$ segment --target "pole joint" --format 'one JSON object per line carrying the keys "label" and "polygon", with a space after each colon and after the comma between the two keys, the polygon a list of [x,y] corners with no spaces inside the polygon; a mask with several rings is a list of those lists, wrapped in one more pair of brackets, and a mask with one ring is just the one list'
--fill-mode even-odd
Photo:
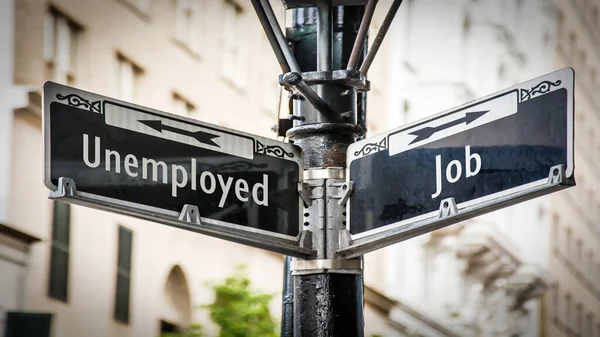
{"label": "pole joint", "polygon": [[308,260],[293,258],[292,260],[291,267],[292,275],[327,274],[325,273],[348,274],[362,274],[363,270],[363,263],[362,258],[352,259],[347,260],[341,259],[320,259]]}

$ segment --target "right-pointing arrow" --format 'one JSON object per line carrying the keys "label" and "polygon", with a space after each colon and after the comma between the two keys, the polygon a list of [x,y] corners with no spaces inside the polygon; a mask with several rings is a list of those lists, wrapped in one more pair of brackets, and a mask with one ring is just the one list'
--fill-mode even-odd
{"label": "right-pointing arrow", "polygon": [[420,141],[430,138],[434,134],[438,132],[463,123],[463,121],[467,125],[479,118],[490,111],[489,110],[481,111],[467,112],[464,117],[458,119],[435,127],[430,127],[428,126],[418,130],[408,133],[411,135],[417,136],[409,145],[413,144]]}

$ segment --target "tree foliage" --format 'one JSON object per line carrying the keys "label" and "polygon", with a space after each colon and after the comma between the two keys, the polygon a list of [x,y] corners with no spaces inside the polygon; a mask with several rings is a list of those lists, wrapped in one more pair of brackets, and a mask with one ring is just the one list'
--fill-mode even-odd
{"label": "tree foliage", "polygon": [[[226,278],[222,283],[214,284],[208,284],[214,292],[215,298],[213,303],[202,305],[201,309],[208,309],[210,319],[220,327],[219,337],[277,337],[276,331],[277,325],[270,313],[268,305],[275,294],[264,293],[252,288],[250,279],[247,277],[244,266],[238,266],[235,273],[231,276]],[[185,330],[177,333],[165,333],[160,337],[205,337],[201,323],[194,323]]]}
{"label": "tree foliage", "polygon": [[210,311],[210,319],[221,327],[219,337],[273,337],[277,336],[276,331],[276,324],[270,313],[268,305],[273,298],[274,294],[263,293],[257,290],[251,288],[251,282],[245,273],[244,267],[240,266],[234,275],[227,278],[223,283],[214,285],[212,287],[215,293],[215,302],[202,306]]}

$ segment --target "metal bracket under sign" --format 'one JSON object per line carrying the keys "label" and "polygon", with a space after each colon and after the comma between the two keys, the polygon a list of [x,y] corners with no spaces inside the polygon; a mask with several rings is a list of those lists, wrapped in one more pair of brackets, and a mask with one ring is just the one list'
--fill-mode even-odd
{"label": "metal bracket under sign", "polygon": [[448,198],[441,201],[438,215],[421,221],[384,231],[368,236],[355,239],[350,245],[337,251],[336,256],[343,258],[350,259],[387,246],[404,241],[409,239],[456,223],[537,197],[562,190],[576,185],[574,177],[566,179],[565,171],[566,165],[562,164],[551,167],[545,182],[524,190],[519,190],[510,194],[506,194],[479,204],[471,205],[458,208],[454,198]]}

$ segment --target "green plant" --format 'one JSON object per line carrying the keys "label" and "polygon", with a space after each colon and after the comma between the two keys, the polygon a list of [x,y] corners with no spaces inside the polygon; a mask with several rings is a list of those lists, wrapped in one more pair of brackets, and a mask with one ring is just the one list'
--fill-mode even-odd
{"label": "green plant", "polygon": [[[213,303],[203,305],[199,308],[208,310],[210,319],[220,327],[219,337],[277,337],[275,320],[271,317],[268,305],[275,294],[264,293],[251,288],[251,282],[245,272],[245,266],[241,265],[236,268],[236,272],[221,283],[207,285],[214,290],[215,299]],[[184,330],[176,333],[164,333],[159,337],[205,337],[202,325],[198,323],[194,323]]]}
{"label": "green plant", "polygon": [[263,293],[251,288],[251,281],[246,275],[244,266],[238,266],[234,275],[227,278],[223,283],[212,285],[215,295],[215,299],[213,303],[201,306],[209,310],[211,320],[221,327],[219,337],[277,337],[276,324],[270,313],[268,306],[274,295],[274,294]]}

